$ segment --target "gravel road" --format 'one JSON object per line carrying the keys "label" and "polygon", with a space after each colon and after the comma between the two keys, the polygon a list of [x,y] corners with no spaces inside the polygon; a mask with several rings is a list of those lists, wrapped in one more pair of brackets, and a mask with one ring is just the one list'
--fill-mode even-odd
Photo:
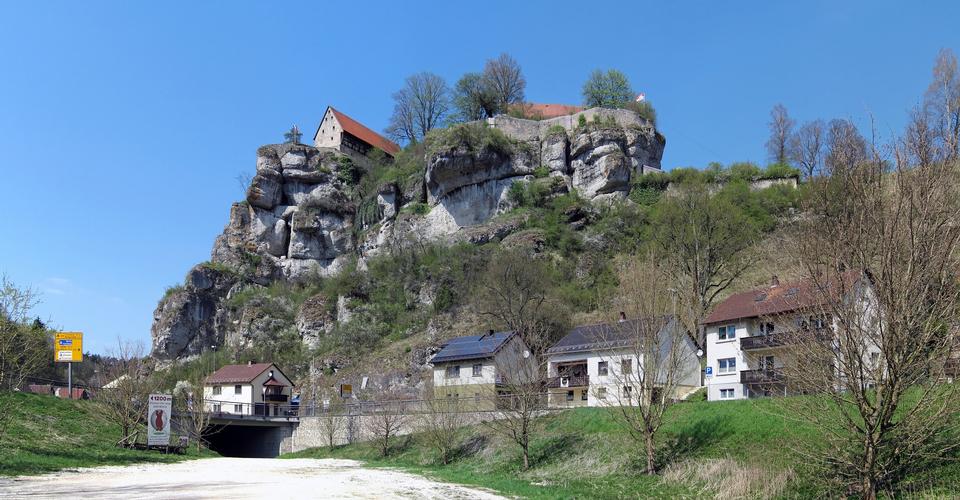
{"label": "gravel road", "polygon": [[412,474],[388,470],[363,468],[360,462],[348,460],[212,458],[188,461],[172,464],[143,464],[80,469],[39,476],[27,476],[0,480],[0,498],[145,498],[196,499],[219,498],[393,498],[460,499],[498,499],[502,497],[480,490],[434,481]]}

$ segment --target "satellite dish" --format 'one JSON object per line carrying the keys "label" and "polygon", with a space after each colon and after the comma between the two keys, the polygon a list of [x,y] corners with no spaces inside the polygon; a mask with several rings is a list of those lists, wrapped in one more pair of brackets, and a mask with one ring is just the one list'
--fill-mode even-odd
{"label": "satellite dish", "polygon": [[529,358],[531,354],[529,350],[524,350],[523,353],[523,358],[525,359]]}

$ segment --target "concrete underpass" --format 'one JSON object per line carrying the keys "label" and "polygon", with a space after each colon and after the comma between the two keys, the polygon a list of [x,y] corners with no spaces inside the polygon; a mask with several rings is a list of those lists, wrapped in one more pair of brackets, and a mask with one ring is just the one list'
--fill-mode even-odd
{"label": "concrete underpass", "polygon": [[271,458],[279,456],[283,449],[284,440],[288,440],[291,435],[292,425],[271,425],[267,424],[253,425],[246,423],[229,422],[223,424],[215,423],[210,426],[210,433],[204,437],[209,441],[210,448],[223,456],[230,457],[257,458]]}

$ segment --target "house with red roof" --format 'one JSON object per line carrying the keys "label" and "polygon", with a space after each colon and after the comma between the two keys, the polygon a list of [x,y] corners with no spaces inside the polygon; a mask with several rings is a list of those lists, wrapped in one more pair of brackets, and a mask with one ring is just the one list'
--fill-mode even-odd
{"label": "house with red roof", "polygon": [[293,382],[273,363],[252,363],[225,365],[204,380],[204,400],[208,410],[217,414],[271,416],[283,416],[292,396]]}
{"label": "house with red roof", "polygon": [[401,147],[356,120],[331,106],[328,106],[314,136],[314,146],[320,148],[333,148],[358,160],[364,161],[373,149],[379,149],[392,158],[400,151]]}
{"label": "house with red roof", "polygon": [[[772,277],[770,285],[732,295],[718,305],[704,321],[707,357],[705,376],[709,401],[762,397],[788,394],[788,383],[784,369],[788,364],[809,362],[796,349],[797,343],[809,337],[828,342],[835,338],[836,325],[829,313],[832,301],[843,301],[852,299],[872,301],[872,287],[867,274],[859,272],[845,272],[838,278],[819,284],[809,279],[782,284],[776,276]],[[875,362],[881,350],[873,345],[867,352],[869,362]]]}

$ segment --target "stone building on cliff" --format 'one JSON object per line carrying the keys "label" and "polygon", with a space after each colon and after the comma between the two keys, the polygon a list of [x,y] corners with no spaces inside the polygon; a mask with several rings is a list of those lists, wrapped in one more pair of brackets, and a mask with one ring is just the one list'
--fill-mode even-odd
{"label": "stone building on cliff", "polygon": [[376,148],[381,150],[391,157],[397,154],[400,150],[399,146],[354,119],[332,107],[328,106],[314,136],[314,146],[318,148],[332,148],[350,156],[354,159],[364,161],[372,149]]}

